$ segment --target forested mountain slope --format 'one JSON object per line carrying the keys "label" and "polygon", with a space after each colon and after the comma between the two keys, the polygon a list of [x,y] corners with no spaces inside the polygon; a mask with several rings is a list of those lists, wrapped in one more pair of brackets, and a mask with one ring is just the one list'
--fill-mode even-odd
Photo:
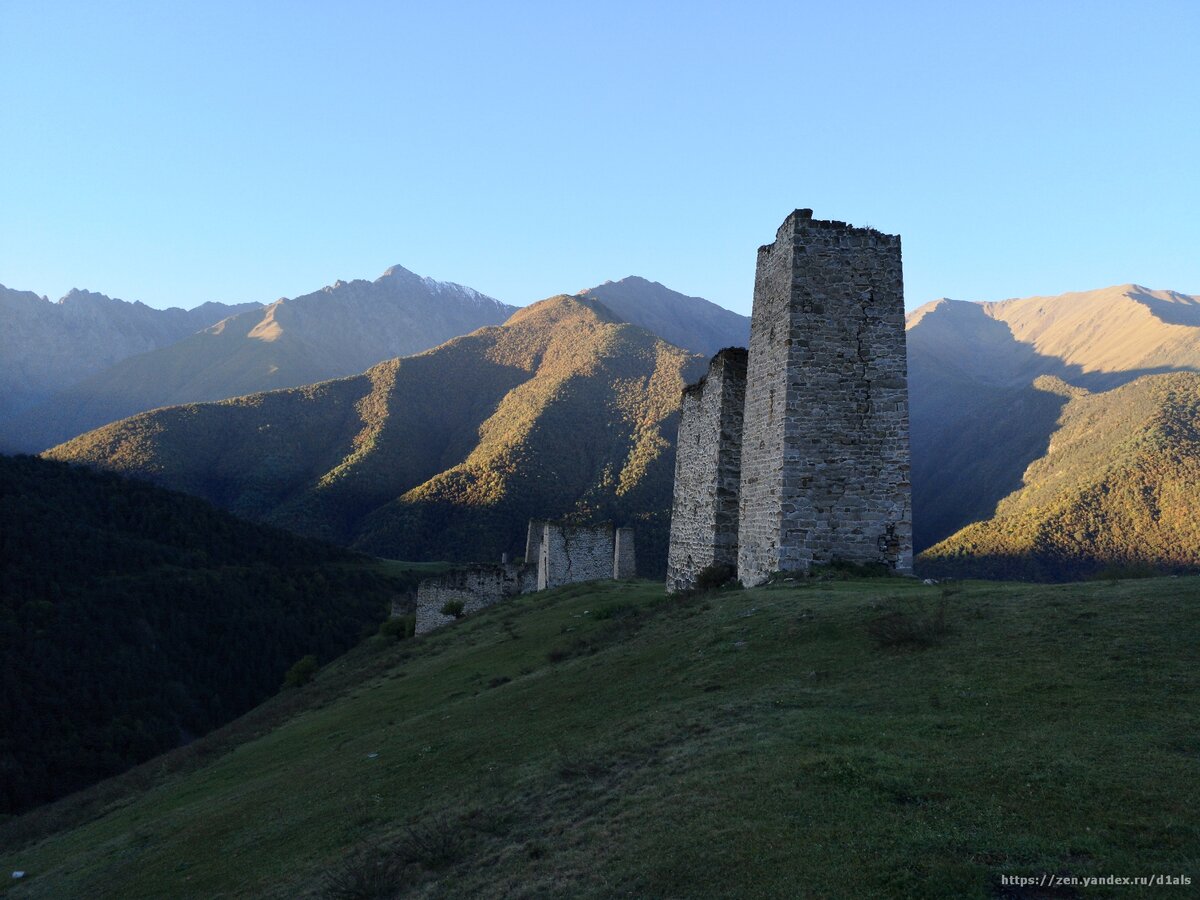
{"label": "forested mountain slope", "polygon": [[1166,571],[1200,568],[1200,373],[1145,376],[1111,391],[1091,394],[1052,378],[1039,379],[1036,388],[1065,400],[1058,427],[1053,433],[1046,453],[1027,468],[1022,487],[1001,501],[993,517],[966,527],[925,551],[918,560],[918,570],[925,574],[970,577],[1018,577],[1045,581],[1084,577],[1109,569],[1135,566]]}
{"label": "forested mountain slope", "polygon": [[119,477],[32,457],[0,457],[0,813],[18,811],[77,790],[226,723],[277,691],[288,667],[309,653],[326,660],[352,646],[385,618],[391,597],[406,586],[378,565],[331,546],[235,518],[199,499]]}

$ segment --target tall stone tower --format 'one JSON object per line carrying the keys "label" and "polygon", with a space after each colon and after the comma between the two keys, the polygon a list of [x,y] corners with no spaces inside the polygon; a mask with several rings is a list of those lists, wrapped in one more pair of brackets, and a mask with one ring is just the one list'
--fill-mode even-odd
{"label": "tall stone tower", "polygon": [[897,572],[911,572],[912,560],[909,430],[901,252],[901,238],[835,221],[813,220],[811,209],[792,212],[778,230],[775,243],[758,250],[741,453],[737,575],[747,587],[763,582],[774,570],[806,571],[813,565],[839,560],[857,563],[883,562]]}
{"label": "tall stone tower", "polygon": [[746,388],[747,352],[744,348],[726,348],[713,357],[704,378],[683,390],[678,438],[676,444],[676,471],[670,534],[667,591],[685,590],[693,586],[700,571],[713,565],[736,570],[738,553],[738,494],[740,474],[743,416]]}

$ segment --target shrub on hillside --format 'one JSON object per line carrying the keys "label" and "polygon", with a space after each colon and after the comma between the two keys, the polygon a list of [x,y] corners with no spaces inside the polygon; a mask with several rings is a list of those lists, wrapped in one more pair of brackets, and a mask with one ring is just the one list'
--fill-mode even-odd
{"label": "shrub on hillside", "polygon": [[404,616],[395,616],[382,623],[379,628],[379,634],[383,636],[402,640],[413,636],[415,631],[415,615],[408,615]]}
{"label": "shrub on hillside", "polygon": [[290,667],[285,676],[284,687],[297,688],[310,683],[314,678],[319,666],[315,655],[310,654],[303,657]]}
{"label": "shrub on hillside", "polygon": [[353,856],[344,861],[341,866],[329,875],[325,885],[324,896],[333,900],[388,900],[399,895],[404,887],[404,870],[407,863],[402,857],[381,848],[375,848],[370,851]]}
{"label": "shrub on hillside", "polygon": [[946,595],[931,609],[922,604],[915,604],[908,609],[894,608],[868,621],[866,629],[869,636],[880,649],[923,648],[938,645],[949,632]]}
{"label": "shrub on hillside", "polygon": [[400,857],[409,862],[415,862],[430,870],[440,870],[456,862],[462,855],[464,844],[464,837],[460,828],[447,819],[438,817],[417,825],[409,827],[398,848]]}
{"label": "shrub on hillside", "polygon": [[692,587],[684,590],[674,592],[674,596],[682,598],[689,598],[711,593],[736,584],[736,571],[732,566],[724,565],[710,565],[701,570],[696,576],[696,580]]}
{"label": "shrub on hillside", "polygon": [[440,612],[443,616],[448,616],[457,619],[461,619],[465,614],[464,602],[460,600],[449,600],[441,607]]}

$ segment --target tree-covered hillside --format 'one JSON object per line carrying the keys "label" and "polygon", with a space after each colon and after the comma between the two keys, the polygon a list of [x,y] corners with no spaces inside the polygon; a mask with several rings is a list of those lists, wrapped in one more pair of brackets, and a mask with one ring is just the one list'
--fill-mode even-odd
{"label": "tree-covered hillside", "polygon": [[375,563],[323,544],[234,518],[201,500],[142,483],[31,457],[0,457],[0,812],[18,811],[84,787],[231,720],[279,689],[288,667],[309,653],[324,661],[344,651],[384,618],[390,598],[404,585]]}

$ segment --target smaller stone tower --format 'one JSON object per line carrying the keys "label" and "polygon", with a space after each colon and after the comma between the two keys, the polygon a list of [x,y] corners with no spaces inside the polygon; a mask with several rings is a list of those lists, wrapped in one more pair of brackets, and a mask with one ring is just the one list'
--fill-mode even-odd
{"label": "smaller stone tower", "polygon": [[667,591],[684,590],[693,586],[700,571],[711,566],[726,566],[735,571],[738,559],[739,501],[743,414],[746,391],[747,351],[743,348],[726,348],[713,357],[705,377],[684,389],[678,436],[674,495],[670,534]]}

